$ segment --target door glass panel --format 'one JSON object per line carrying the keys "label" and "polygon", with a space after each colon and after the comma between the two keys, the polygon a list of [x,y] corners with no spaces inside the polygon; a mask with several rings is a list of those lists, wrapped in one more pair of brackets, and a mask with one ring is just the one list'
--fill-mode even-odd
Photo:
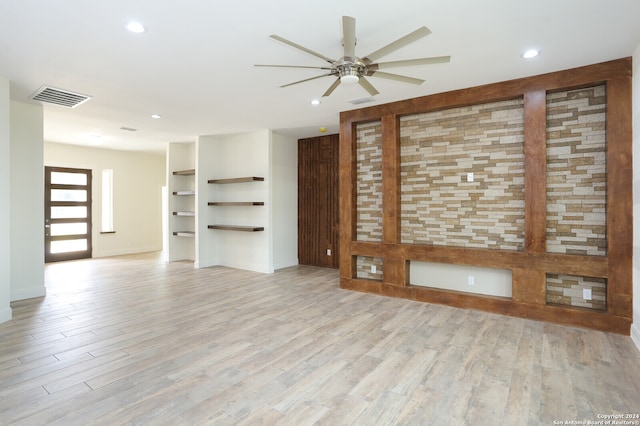
{"label": "door glass panel", "polygon": [[51,201],[64,201],[87,202],[87,190],[79,190],[57,189],[51,189]]}
{"label": "door glass panel", "polygon": [[51,183],[54,184],[77,185],[87,185],[87,174],[83,173],[56,172],[51,172]]}
{"label": "door glass panel", "polygon": [[56,206],[51,208],[51,219],[64,218],[87,218],[87,206]]}
{"label": "door glass panel", "polygon": [[50,236],[71,235],[83,235],[87,234],[87,223],[61,223],[57,224],[50,224]]}
{"label": "door glass panel", "polygon": [[87,250],[87,239],[80,239],[76,240],[51,241],[51,253],[54,254]]}

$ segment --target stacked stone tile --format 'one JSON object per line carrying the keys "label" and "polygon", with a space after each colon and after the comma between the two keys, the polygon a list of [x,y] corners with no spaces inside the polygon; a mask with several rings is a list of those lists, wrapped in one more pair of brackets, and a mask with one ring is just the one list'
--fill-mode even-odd
{"label": "stacked stone tile", "polygon": [[[547,251],[553,253],[603,256],[607,254],[606,235],[606,85],[547,94]],[[606,279],[548,274],[547,279],[547,302],[602,309],[606,309]],[[582,297],[582,289],[591,289],[593,300],[585,301]]]}
{"label": "stacked stone tile", "polygon": [[[356,200],[357,206],[356,229],[357,241],[382,242],[382,130],[380,121],[369,123],[364,123],[357,126],[357,189]],[[358,256],[356,260],[356,278],[382,280],[382,259],[378,258]],[[375,264],[377,273],[372,273],[371,268]]]}
{"label": "stacked stone tile", "polygon": [[356,225],[357,241],[382,242],[382,134],[381,121],[357,125],[357,195],[357,212]]}
{"label": "stacked stone tile", "polygon": [[[523,100],[517,99],[401,117],[401,235],[403,243],[509,250],[524,250],[524,164],[523,133]],[[474,173],[474,182],[467,182],[467,173]]]}

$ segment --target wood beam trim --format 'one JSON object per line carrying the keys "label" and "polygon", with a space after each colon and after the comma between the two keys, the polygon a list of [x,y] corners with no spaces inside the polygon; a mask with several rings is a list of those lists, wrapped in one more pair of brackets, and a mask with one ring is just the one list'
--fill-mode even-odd
{"label": "wood beam trim", "polygon": [[631,77],[610,79],[607,83],[607,126],[606,135],[607,151],[606,155],[607,169],[607,238],[609,265],[609,275],[607,285],[607,307],[614,314],[630,318],[632,317],[633,222],[633,208],[632,119],[632,102]]}
{"label": "wood beam trim", "polygon": [[339,261],[341,278],[351,279],[356,273],[356,264],[354,260],[350,249],[350,245],[355,236],[356,216],[355,184],[356,174],[355,172],[357,143],[355,131],[355,124],[348,120],[344,120],[341,116],[340,134],[339,139],[339,193],[340,249],[339,248],[340,257]]}
{"label": "wood beam trim", "polygon": [[530,253],[546,253],[546,247],[546,114],[546,90],[538,90],[525,93],[524,98],[524,143],[525,165],[525,252]]}
{"label": "wood beam trim", "polygon": [[607,278],[609,263],[608,258],[603,256],[571,255],[547,253],[531,254],[522,252],[502,250],[478,249],[421,245],[387,244],[355,241],[350,244],[350,253],[355,256],[367,256],[431,262],[458,265],[464,265],[505,269],[523,268],[551,273]]}
{"label": "wood beam trim", "polygon": [[394,115],[382,116],[382,190],[383,206],[382,210],[383,218],[383,230],[382,241],[385,243],[400,243],[400,197],[401,193],[400,184],[400,130],[398,117]]}

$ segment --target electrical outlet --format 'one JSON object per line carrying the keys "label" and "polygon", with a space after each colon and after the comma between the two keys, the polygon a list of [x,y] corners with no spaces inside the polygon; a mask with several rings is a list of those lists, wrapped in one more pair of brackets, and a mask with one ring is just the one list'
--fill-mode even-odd
{"label": "electrical outlet", "polygon": [[376,266],[377,265],[371,265],[371,273],[374,273],[375,274],[377,269]]}
{"label": "electrical outlet", "polygon": [[473,172],[469,172],[468,174],[467,172],[467,182],[474,182],[474,174]]}
{"label": "electrical outlet", "polygon": [[331,249],[327,249],[326,252],[327,256],[331,256],[332,254],[332,253]]}
{"label": "electrical outlet", "polygon": [[586,300],[592,300],[592,290],[590,289],[583,289],[583,299]]}
{"label": "electrical outlet", "polygon": [[475,284],[475,277],[473,275],[469,275],[468,278],[468,285],[470,286],[474,286]]}

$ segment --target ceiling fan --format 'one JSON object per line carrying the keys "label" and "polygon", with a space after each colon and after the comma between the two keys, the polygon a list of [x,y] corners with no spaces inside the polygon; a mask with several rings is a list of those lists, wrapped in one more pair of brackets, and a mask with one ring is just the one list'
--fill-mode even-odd
{"label": "ceiling fan", "polygon": [[355,53],[356,40],[355,31],[355,18],[347,16],[342,16],[344,56],[337,60],[328,57],[277,35],[273,35],[269,37],[310,54],[329,63],[329,66],[308,66],[255,64],[256,67],[294,68],[317,69],[328,71],[324,74],[286,84],[279,87],[285,87],[328,76],[333,76],[337,78],[322,96],[329,96],[341,82],[348,83],[357,83],[365,89],[372,97],[379,93],[365,77],[371,76],[419,85],[425,80],[384,72],[379,70],[397,67],[445,63],[450,61],[450,56],[444,56],[383,62],[375,62],[379,59],[431,33],[429,29],[424,26],[365,56],[359,58]]}

